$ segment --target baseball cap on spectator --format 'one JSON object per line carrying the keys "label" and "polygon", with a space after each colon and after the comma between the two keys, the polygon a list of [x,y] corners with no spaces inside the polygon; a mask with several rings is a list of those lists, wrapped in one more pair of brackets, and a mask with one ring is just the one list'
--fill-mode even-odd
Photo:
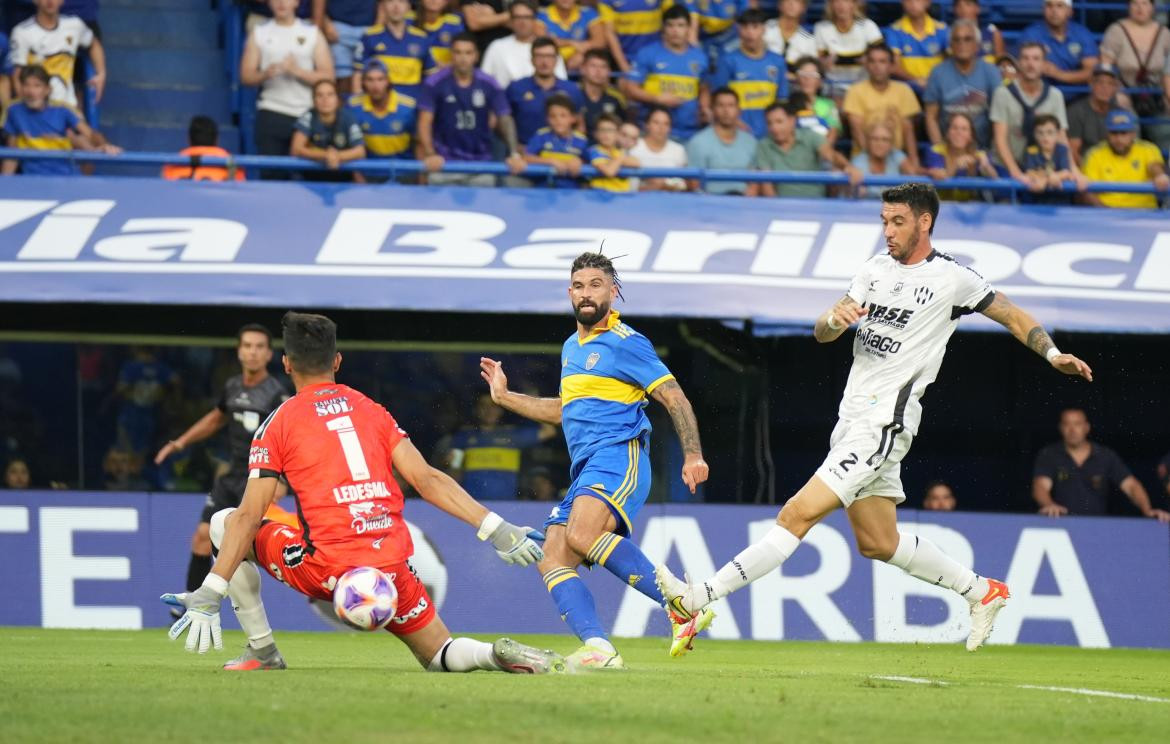
{"label": "baseball cap on spectator", "polygon": [[381,59],[374,58],[366,62],[364,68],[366,70],[378,70],[389,76],[389,70],[385,63]]}
{"label": "baseball cap on spectator", "polygon": [[1134,114],[1128,111],[1120,109],[1111,110],[1106,119],[1106,128],[1108,132],[1124,132],[1135,131],[1137,128],[1137,120]]}
{"label": "baseball cap on spectator", "polygon": [[1119,73],[1114,65],[1107,63],[1098,63],[1092,71],[1092,76],[1103,75],[1108,75],[1120,80]]}

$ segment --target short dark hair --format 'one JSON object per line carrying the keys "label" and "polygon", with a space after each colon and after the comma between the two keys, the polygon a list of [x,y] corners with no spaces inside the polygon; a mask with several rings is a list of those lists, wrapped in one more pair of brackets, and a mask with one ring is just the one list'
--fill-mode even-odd
{"label": "short dark hair", "polygon": [[921,182],[909,182],[883,190],[881,196],[883,203],[896,204],[906,204],[916,219],[924,213],[929,213],[931,217],[931,224],[928,234],[932,235],[938,216],[940,203],[937,192],[932,184]]}
{"label": "short dark hair", "polygon": [[690,11],[682,5],[673,5],[662,13],[662,22],[664,26],[667,22],[672,20],[683,19],[690,22]]}
{"label": "short dark hair", "polygon": [[612,68],[614,65],[612,57],[607,50],[596,48],[588,49],[584,56],[584,62],[587,62],[593,59],[599,59],[603,61]]}
{"label": "short dark hair", "polygon": [[464,31],[455,35],[452,39],[450,44],[452,49],[457,42],[466,42],[471,44],[478,49],[478,45],[476,37],[470,32]]}
{"label": "short dark hair", "polygon": [[723,96],[733,96],[738,106],[740,103],[740,99],[737,93],[729,87],[725,86],[717,89],[711,93],[710,100],[713,106],[718,97]]}
{"label": "short dark hair", "polygon": [[272,333],[267,327],[259,323],[249,323],[241,326],[237,333],[237,346],[242,343],[242,339],[245,333],[253,332],[263,334],[266,338],[270,348],[272,344]]}
{"label": "short dark hair", "polygon": [[765,108],[764,113],[765,119],[773,112],[778,110],[784,112],[791,117],[796,118],[800,109],[795,106],[793,101],[790,99],[786,101],[776,101]]}
{"label": "short dark hair", "polygon": [[883,52],[892,60],[894,56],[892,49],[884,42],[879,41],[869,45],[866,49],[865,54],[867,58],[874,52]]}
{"label": "short dark hair", "polygon": [[336,353],[336,323],[322,315],[288,311],[281,320],[284,352],[294,370],[302,374],[322,374],[332,370]]}
{"label": "short dark hair", "polygon": [[513,0],[508,9],[509,11],[509,16],[511,16],[513,10],[517,7],[523,7],[527,8],[533,12],[534,16],[539,12],[537,4],[534,0]]}
{"label": "short dark hair", "polygon": [[737,22],[740,25],[749,25],[756,24],[761,25],[765,24],[767,17],[764,11],[758,8],[749,8],[739,15]]}
{"label": "short dark hair", "polygon": [[1047,57],[1047,50],[1044,44],[1037,40],[1026,40],[1021,43],[1017,50],[1017,59],[1021,56],[1025,49],[1032,48],[1038,48],[1041,52],[1043,57]]}
{"label": "short dark hair", "polygon": [[551,38],[547,36],[541,36],[534,39],[531,44],[531,54],[534,54],[539,49],[547,47],[552,47],[555,52],[557,48],[555,41]]}
{"label": "short dark hair", "polygon": [[928,495],[935,488],[940,487],[944,487],[951,491],[953,496],[954,492],[953,487],[947,482],[941,479],[934,479],[927,483],[924,490],[924,496]]}
{"label": "short dark hair", "polygon": [[817,69],[818,73],[823,74],[823,66],[821,62],[818,58],[811,56],[804,56],[797,59],[790,67],[795,71],[808,64],[813,64]]}
{"label": "short dark hair", "polygon": [[787,103],[797,110],[811,109],[812,105],[807,94],[800,90],[790,91]]}
{"label": "short dark hair", "polygon": [[597,125],[603,122],[608,122],[614,124],[616,128],[621,126],[623,122],[620,117],[608,112],[602,112],[595,120],[594,125],[594,129],[596,129]]}
{"label": "short dark hair", "polygon": [[584,269],[599,269],[608,276],[614,284],[617,290],[619,298],[625,299],[622,295],[622,284],[620,279],[611,259],[599,252],[585,252],[578,256],[574,261],[571,267],[570,275]]}
{"label": "short dark hair", "polygon": [[572,101],[569,96],[563,93],[555,93],[546,99],[544,108],[546,114],[554,107],[560,107],[565,109],[574,114],[576,110]]}
{"label": "short dark hair", "polygon": [[1058,118],[1051,114],[1037,114],[1033,121],[1033,132],[1037,128],[1045,124],[1050,124],[1054,126],[1058,132],[1062,130],[1062,125]]}
{"label": "short dark hair", "polygon": [[22,84],[34,78],[46,85],[50,84],[51,78],[43,66],[39,65],[27,65],[21,69],[19,79]]}
{"label": "short dark hair", "polygon": [[195,147],[209,147],[216,146],[218,142],[218,127],[215,121],[206,115],[196,115],[189,121],[188,136],[189,145]]}
{"label": "short dark hair", "polygon": [[663,106],[656,105],[650,107],[645,110],[645,121],[649,121],[652,116],[657,113],[662,113],[667,115],[669,121],[673,122],[673,116],[671,110]]}
{"label": "short dark hair", "polygon": [[312,92],[314,96],[318,89],[324,86],[328,86],[332,87],[335,93],[340,97],[340,90],[336,80],[329,78],[317,80],[312,87]]}

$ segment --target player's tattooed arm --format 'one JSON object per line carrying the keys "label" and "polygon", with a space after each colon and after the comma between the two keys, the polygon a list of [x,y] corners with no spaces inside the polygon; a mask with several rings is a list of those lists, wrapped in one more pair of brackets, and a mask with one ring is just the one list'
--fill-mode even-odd
{"label": "player's tattooed arm", "polygon": [[675,380],[671,379],[656,387],[650,395],[665,406],[670,415],[684,453],[684,462],[681,474],[683,480],[692,494],[696,492],[696,487],[707,480],[709,473],[709,468],[702,455],[697,421],[692,407],[681,387]]}
{"label": "player's tattooed arm", "polygon": [[992,302],[982,313],[987,317],[1003,325],[1020,342],[1044,358],[1055,368],[1065,374],[1081,377],[1088,381],[1092,382],[1092,371],[1086,363],[1073,355],[1060,352],[1050,336],[1043,327],[1031,314],[1014,304],[1001,292],[997,292]]}
{"label": "player's tattooed arm", "polygon": [[858,303],[850,295],[845,295],[826,312],[817,319],[814,328],[814,338],[821,343],[825,343],[833,341],[840,337],[852,324],[868,313],[868,309]]}
{"label": "player's tattooed arm", "polygon": [[674,380],[669,380],[656,387],[651,395],[667,409],[679,438],[684,454],[701,454],[701,448],[697,420],[690,403],[678,382]]}

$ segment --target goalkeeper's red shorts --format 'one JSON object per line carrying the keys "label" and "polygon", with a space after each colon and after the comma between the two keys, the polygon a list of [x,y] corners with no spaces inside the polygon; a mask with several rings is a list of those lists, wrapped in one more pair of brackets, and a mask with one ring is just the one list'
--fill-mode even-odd
{"label": "goalkeeper's red shorts", "polygon": [[[334,564],[323,562],[308,551],[299,528],[272,521],[264,521],[261,526],[253,543],[258,563],[273,577],[306,596],[331,601],[337,579],[355,566]],[[435,607],[422,582],[408,562],[374,566],[391,578],[398,592],[398,608],[395,616],[385,629],[396,635],[406,635],[425,628],[437,615]]]}

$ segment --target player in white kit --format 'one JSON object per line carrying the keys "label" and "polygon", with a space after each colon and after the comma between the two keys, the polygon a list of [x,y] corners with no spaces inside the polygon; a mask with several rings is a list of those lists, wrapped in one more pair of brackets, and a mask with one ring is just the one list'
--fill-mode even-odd
{"label": "player in white kit", "polygon": [[838,339],[854,322],[859,324],[853,343],[854,358],[826,459],[806,485],[782,507],[772,530],[700,584],[680,581],[662,564],[656,568],[657,583],[668,601],[679,613],[689,614],[775,570],[793,553],[809,530],[835,509],[844,505],[861,555],[897,566],[918,579],[956,591],[971,604],[971,628],[966,649],[974,651],[989,637],[996,615],[1010,596],[1005,583],[981,577],[946,555],[927,539],[898,532],[894,507],[905,500],[899,468],[921,421],[921,397],[938,372],[949,340],[961,316],[977,312],[997,321],[1061,373],[1092,379],[1090,367],[1073,355],[1060,353],[1040,323],[991,287],[977,272],[932,249],[930,236],[939,213],[939,198],[931,184],[909,183],[883,191],[881,216],[888,252],[871,257],[857,272],[846,295],[815,322],[814,337],[823,344]]}

